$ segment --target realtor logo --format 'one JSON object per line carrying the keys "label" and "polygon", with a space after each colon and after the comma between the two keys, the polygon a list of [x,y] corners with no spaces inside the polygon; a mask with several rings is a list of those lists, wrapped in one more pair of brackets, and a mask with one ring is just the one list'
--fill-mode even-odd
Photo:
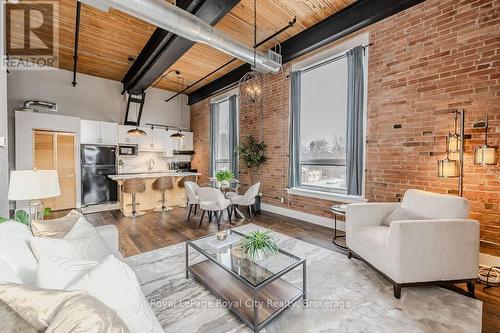
{"label": "realtor logo", "polygon": [[58,66],[59,54],[59,50],[58,1],[24,1],[17,3],[7,2],[5,8],[5,20],[1,23],[4,27],[6,44],[6,54],[2,55],[2,62],[1,66],[10,70],[26,70],[53,69]]}

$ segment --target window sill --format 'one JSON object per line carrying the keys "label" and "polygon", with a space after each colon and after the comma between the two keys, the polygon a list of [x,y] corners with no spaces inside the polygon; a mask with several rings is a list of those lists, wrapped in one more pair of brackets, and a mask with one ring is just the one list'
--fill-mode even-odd
{"label": "window sill", "polygon": [[364,203],[369,201],[365,198],[360,196],[354,196],[337,193],[332,193],[312,190],[308,189],[296,188],[287,188],[287,193],[294,195],[310,197],[344,203]]}

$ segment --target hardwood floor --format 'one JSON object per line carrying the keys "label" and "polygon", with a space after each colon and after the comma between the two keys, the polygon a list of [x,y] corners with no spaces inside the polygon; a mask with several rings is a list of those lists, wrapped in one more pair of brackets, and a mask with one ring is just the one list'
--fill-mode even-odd
{"label": "hardwood floor", "polygon": [[[88,221],[97,226],[101,225],[114,224],[119,229],[121,250],[124,256],[130,256],[186,241],[187,240],[203,236],[217,231],[216,223],[209,224],[206,217],[201,228],[198,229],[200,213],[191,218],[190,222],[186,221],[187,213],[186,209],[177,208],[167,213],[158,213],[149,211],[144,215],[133,220],[122,216],[121,211],[112,211],[86,214]],[[261,226],[270,228],[275,231],[316,245],[340,253],[345,253],[337,248],[330,242],[334,231],[325,227],[267,212],[256,215],[253,221],[233,222],[234,226],[251,222]],[[489,333],[500,332],[500,288],[484,289],[484,285],[476,284],[476,297],[483,302],[483,333]],[[448,287],[449,289],[465,294],[467,290],[465,284]],[[227,220],[223,217],[222,228],[229,228]],[[55,212],[50,215],[56,217],[63,215],[67,212]]]}

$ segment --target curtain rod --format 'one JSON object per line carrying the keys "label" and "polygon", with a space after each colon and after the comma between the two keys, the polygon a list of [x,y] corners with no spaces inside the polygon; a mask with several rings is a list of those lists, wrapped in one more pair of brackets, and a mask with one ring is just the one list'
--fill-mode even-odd
{"label": "curtain rod", "polygon": [[[346,53],[344,51],[344,53],[336,57],[332,58],[306,68],[307,69],[301,70],[297,70],[300,71],[302,73],[306,73],[308,72],[316,69],[334,62],[342,59],[346,57]],[[361,45],[361,46],[363,49],[363,51],[367,48],[373,45],[370,43],[366,45]]]}

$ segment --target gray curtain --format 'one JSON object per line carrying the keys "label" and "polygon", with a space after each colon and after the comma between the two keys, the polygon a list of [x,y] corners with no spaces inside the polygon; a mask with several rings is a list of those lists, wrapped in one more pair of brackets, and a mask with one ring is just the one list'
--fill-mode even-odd
{"label": "gray curtain", "polygon": [[301,75],[300,71],[295,71],[291,73],[291,109],[290,122],[289,145],[289,187],[291,188],[300,186],[300,167],[299,163],[300,143],[300,95]]}
{"label": "gray curtain", "polygon": [[210,147],[209,158],[210,156],[209,165],[209,177],[212,177],[214,172],[215,166],[215,157],[214,155],[216,151],[215,147],[216,143],[216,128],[217,122],[218,104],[214,103],[210,103]]}
{"label": "gray curtain", "polygon": [[236,148],[238,144],[238,106],[237,95],[232,95],[229,99],[229,151],[230,167],[232,171],[236,178],[238,178],[238,161]]}
{"label": "gray curtain", "polygon": [[348,67],[348,84],[347,107],[347,132],[346,149],[347,155],[346,159],[347,167],[347,195],[362,195],[363,167],[363,116],[364,94],[363,50],[362,46],[358,46],[346,52]]}

